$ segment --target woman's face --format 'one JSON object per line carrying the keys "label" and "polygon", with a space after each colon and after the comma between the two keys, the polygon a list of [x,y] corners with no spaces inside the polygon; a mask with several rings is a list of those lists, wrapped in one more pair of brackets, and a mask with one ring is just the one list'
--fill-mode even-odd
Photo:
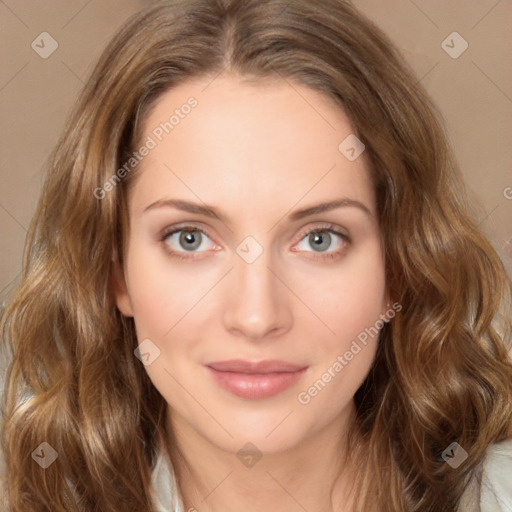
{"label": "woman's face", "polygon": [[[380,240],[374,192],[370,180],[365,153],[354,138],[345,139],[355,132],[346,116],[329,99],[304,86],[286,81],[247,86],[229,75],[186,83],[163,94],[146,120],[142,143],[147,149],[138,151],[138,176],[129,198],[130,230],[124,272],[116,288],[117,305],[124,315],[133,316],[140,345],[138,354],[151,380],[169,405],[169,419],[175,431],[207,441],[234,453],[249,442],[267,454],[292,448],[322,432],[338,433],[353,411],[353,395],[369,371],[377,345],[376,327],[380,328],[387,309],[383,252]],[[345,201],[334,208],[322,208],[318,205]]]}

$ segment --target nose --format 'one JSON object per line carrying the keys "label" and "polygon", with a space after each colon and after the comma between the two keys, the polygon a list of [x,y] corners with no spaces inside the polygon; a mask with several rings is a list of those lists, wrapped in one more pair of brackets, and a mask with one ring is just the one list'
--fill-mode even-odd
{"label": "nose", "polygon": [[261,341],[281,335],[290,329],[292,322],[291,303],[290,299],[291,293],[283,282],[286,283],[286,278],[273,268],[270,250],[266,250],[253,262],[249,263],[235,253],[234,270],[230,273],[230,281],[225,285],[229,288],[224,295],[225,299],[223,320],[225,329],[234,335],[254,342]]}

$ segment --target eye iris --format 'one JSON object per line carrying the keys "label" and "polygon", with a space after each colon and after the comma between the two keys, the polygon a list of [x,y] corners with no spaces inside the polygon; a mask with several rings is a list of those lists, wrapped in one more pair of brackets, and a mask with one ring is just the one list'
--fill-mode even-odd
{"label": "eye iris", "polygon": [[[181,235],[179,240],[182,247],[187,250],[194,250],[200,245],[201,241],[201,234],[197,231],[183,231]],[[188,243],[193,244],[187,246]]]}
{"label": "eye iris", "polygon": [[[330,234],[326,232],[315,232],[310,235],[309,239],[312,244],[312,246],[317,248],[322,251],[328,249],[330,245]],[[326,238],[324,241],[324,236]],[[319,241],[321,243],[316,243]]]}

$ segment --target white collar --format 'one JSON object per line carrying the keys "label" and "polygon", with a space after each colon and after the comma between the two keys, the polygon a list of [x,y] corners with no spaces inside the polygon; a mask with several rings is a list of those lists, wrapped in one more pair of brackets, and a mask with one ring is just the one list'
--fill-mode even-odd
{"label": "white collar", "polygon": [[[483,473],[479,479],[475,477],[462,498],[460,512],[510,512],[512,508],[512,439],[508,439],[490,446],[482,465]],[[156,464],[152,474],[152,483],[155,495],[155,512],[185,512],[183,504],[180,497],[172,463],[167,452],[159,451]]]}
{"label": "white collar", "polygon": [[179,494],[177,483],[171,460],[166,452],[160,450],[158,453],[156,464],[151,477],[155,500],[155,512],[184,512],[184,507]]}

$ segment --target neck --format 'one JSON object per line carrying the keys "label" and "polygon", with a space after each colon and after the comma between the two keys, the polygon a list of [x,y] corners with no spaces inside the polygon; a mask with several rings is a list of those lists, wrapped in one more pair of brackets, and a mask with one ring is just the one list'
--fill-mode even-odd
{"label": "neck", "polygon": [[254,465],[250,459],[245,463],[233,452],[224,450],[210,442],[182,419],[168,413],[171,453],[186,511],[209,512],[233,512],[237,511],[252,512],[267,510],[275,512],[298,512],[322,510],[328,512],[350,512],[354,509],[350,496],[350,489],[353,484],[354,467],[346,447],[346,436],[350,423],[355,419],[355,410],[352,402],[348,409],[333,422],[304,440],[298,445],[283,452],[265,454]]}

